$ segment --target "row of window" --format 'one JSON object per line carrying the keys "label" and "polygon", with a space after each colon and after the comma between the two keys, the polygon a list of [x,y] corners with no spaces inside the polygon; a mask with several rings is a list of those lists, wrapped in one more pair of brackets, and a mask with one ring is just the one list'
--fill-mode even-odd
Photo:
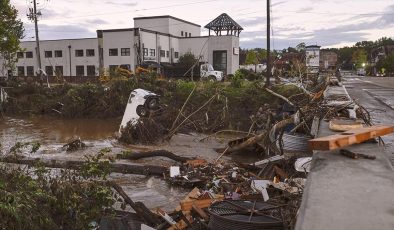
{"label": "row of window", "polygon": [[[63,51],[61,50],[57,50],[53,51],[44,51],[44,54],[45,58],[52,58],[54,53],[54,55],[55,58],[59,58],[63,57]],[[28,58],[33,58],[33,52],[29,51],[30,52],[17,52],[17,58],[20,59],[25,57]],[[86,57],[94,57],[95,55],[95,50],[93,49],[86,49]],[[77,49],[79,50],[75,50],[75,57],[83,57],[84,55],[84,50],[82,49]]]}
{"label": "row of window", "polygon": [[[186,33],[188,32],[181,31],[181,36],[183,37],[191,37],[191,33]],[[189,35],[190,36],[188,36],[188,35]]]}
{"label": "row of window", "polygon": [[[148,54],[148,48],[144,48],[143,51],[143,53],[144,57],[151,56],[151,57],[155,57],[156,56],[155,51],[157,50],[153,49],[149,49],[149,56]],[[167,57],[168,59],[169,55],[169,51],[161,50],[160,51],[160,57]],[[174,56],[175,58],[179,58],[179,52],[174,52]]]}
{"label": "row of window", "polygon": [[17,58],[25,58],[23,57],[29,58],[33,58],[33,52],[31,51],[27,51],[29,52],[17,52]]}
{"label": "row of window", "polygon": [[[25,67],[23,66],[18,66],[17,68],[17,72],[18,76],[33,76],[35,75],[34,68],[33,66],[26,66],[26,73],[25,71]],[[61,75],[63,75],[63,66],[54,66],[56,67],[50,66],[45,66],[45,71],[48,76]],[[96,74],[96,69],[95,65],[87,65],[86,68],[86,75],[89,76],[95,76]],[[78,65],[74,68],[76,68],[76,76],[85,76],[85,66],[82,65]]]}
{"label": "row of window", "polygon": [[[120,49],[121,51],[121,56],[130,56],[130,48],[122,48]],[[109,56],[119,56],[118,53],[118,48],[113,48],[109,49]]]}

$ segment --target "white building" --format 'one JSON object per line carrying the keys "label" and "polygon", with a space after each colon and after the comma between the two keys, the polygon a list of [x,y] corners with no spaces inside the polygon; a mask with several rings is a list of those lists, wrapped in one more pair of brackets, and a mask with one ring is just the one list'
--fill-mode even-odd
{"label": "white building", "polygon": [[312,46],[307,46],[305,47],[306,57],[306,66],[308,70],[309,73],[315,73],[319,72],[320,60],[320,46],[314,45],[310,45]]}
{"label": "white building", "polygon": [[[134,28],[102,30],[97,30],[97,38],[51,40],[41,41],[40,45],[42,64],[42,68],[48,75],[61,74],[65,76],[98,76],[101,70],[110,70],[120,66],[133,70],[142,63],[148,61],[172,64],[178,62],[180,56],[189,52],[200,58],[200,62],[207,62],[212,64],[216,70],[220,70],[227,74],[234,74],[239,67],[239,34],[242,28],[226,14],[222,14],[205,27],[214,31],[217,35],[201,36],[201,26],[172,16],[162,16],[134,18]],[[13,75],[34,76],[38,69],[35,41],[20,42],[23,52],[18,52],[18,60]],[[9,70],[0,67],[0,75],[5,76],[9,74]],[[226,31],[227,35],[221,35],[222,31]]]}

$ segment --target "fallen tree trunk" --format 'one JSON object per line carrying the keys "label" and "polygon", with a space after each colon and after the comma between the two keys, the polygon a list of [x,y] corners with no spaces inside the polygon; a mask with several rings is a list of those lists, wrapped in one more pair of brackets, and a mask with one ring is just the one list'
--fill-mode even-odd
{"label": "fallen tree trunk", "polygon": [[[31,165],[31,166],[39,164],[42,166],[50,168],[54,168],[73,169],[78,170],[84,165],[84,161],[70,160],[61,160],[49,159],[33,158],[29,157],[19,158],[13,156],[11,157],[4,157],[0,158],[0,162],[15,164]],[[152,175],[159,175],[161,176],[169,171],[168,167],[152,165],[132,164],[114,163],[110,163],[110,172],[120,173],[125,174]]]}
{"label": "fallen tree trunk", "polygon": [[226,153],[229,154],[233,152],[235,152],[246,148],[247,147],[257,143],[261,141],[267,136],[267,132],[264,132],[264,133],[257,135],[247,139],[241,143],[237,145],[230,147],[226,150]]}
{"label": "fallen tree trunk", "polygon": [[117,158],[121,159],[136,160],[145,158],[156,157],[166,157],[175,161],[185,163],[190,160],[192,160],[192,158],[189,158],[176,155],[173,153],[166,150],[153,150],[155,151],[139,152],[127,152],[122,154],[118,154],[117,157]]}
{"label": "fallen tree trunk", "polygon": [[112,181],[108,182],[113,189],[122,197],[125,203],[129,204],[142,219],[151,226],[156,226],[160,224],[161,222],[158,216],[151,212],[143,203],[139,202],[134,202],[125,192],[122,188],[122,187]]}

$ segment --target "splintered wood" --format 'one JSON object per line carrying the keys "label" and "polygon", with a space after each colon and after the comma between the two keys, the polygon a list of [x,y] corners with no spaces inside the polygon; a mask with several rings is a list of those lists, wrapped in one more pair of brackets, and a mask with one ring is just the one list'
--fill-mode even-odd
{"label": "splintered wood", "polygon": [[373,126],[354,129],[338,134],[317,138],[309,141],[309,148],[312,150],[332,150],[355,144],[361,143],[374,138],[392,133],[394,132],[394,126],[384,125],[377,125]]}

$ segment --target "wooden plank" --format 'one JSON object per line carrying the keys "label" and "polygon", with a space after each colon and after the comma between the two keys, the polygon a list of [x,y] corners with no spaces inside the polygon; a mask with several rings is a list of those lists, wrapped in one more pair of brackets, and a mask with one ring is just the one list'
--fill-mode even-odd
{"label": "wooden plank", "polygon": [[209,221],[209,218],[208,215],[204,212],[205,211],[195,205],[192,205],[192,210],[195,212],[206,221]]}
{"label": "wooden plank", "polygon": [[188,211],[192,210],[192,206],[194,205],[202,209],[205,208],[209,207],[212,203],[216,201],[220,201],[224,199],[224,195],[220,195],[214,194],[214,198],[210,199],[192,199],[184,200],[180,202],[181,210],[184,211]]}
{"label": "wooden plank", "polygon": [[192,210],[192,206],[194,205],[200,208],[206,208],[210,206],[214,200],[215,199],[205,199],[201,200],[198,200],[184,201],[180,203],[182,211],[188,211]]}
{"label": "wooden plank", "polygon": [[332,150],[355,144],[361,143],[374,138],[392,133],[394,132],[394,126],[384,125],[376,125],[374,126],[366,127],[349,130],[340,134],[337,134],[324,137],[317,138],[309,141],[309,148],[312,150]]}

